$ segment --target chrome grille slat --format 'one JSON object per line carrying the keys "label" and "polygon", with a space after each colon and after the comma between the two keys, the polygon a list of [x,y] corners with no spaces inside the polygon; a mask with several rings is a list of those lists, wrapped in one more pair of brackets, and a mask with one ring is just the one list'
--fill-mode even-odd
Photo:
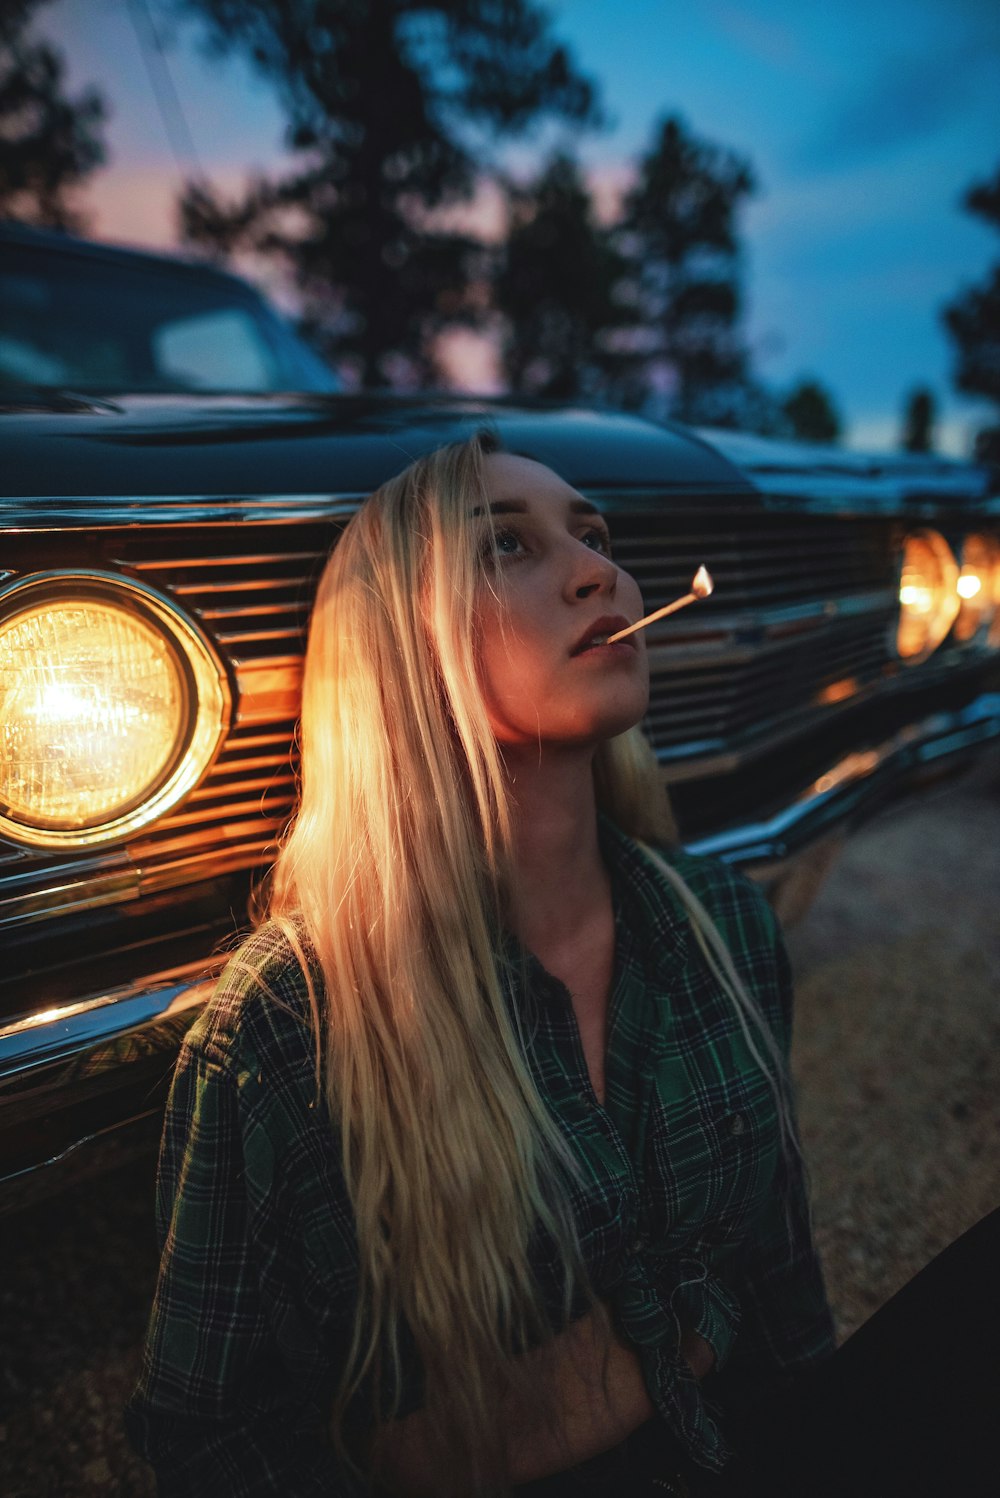
{"label": "chrome grille slat", "polygon": [[218,642],[229,645],[245,644],[258,642],[279,640],[289,642],[301,639],[303,632],[303,626],[257,630],[215,631],[215,637]]}
{"label": "chrome grille slat", "polygon": [[[185,810],[176,816],[163,817],[151,832],[150,837],[158,836],[162,832],[174,832],[181,829],[214,821],[231,826],[233,819],[248,818],[260,815],[271,821],[289,807],[293,798],[293,787],[287,784],[281,792],[226,797],[223,803],[215,805],[185,803]],[[240,786],[241,793],[254,790],[253,786]]]}
{"label": "chrome grille slat", "polygon": [[292,599],[278,603],[266,604],[255,603],[250,607],[245,603],[207,608],[201,607],[197,612],[202,619],[212,620],[245,617],[248,612],[254,617],[261,617],[288,612],[306,613],[311,605],[305,600]]}
{"label": "chrome grille slat", "polygon": [[[253,567],[259,571],[267,567],[288,565],[295,562],[313,561],[319,553],[312,551],[290,550],[265,553],[232,554],[224,558],[192,552],[183,556],[146,558],[133,556],[127,553],[121,557],[121,562],[131,570],[140,571],[147,575],[152,572],[161,571],[170,579],[184,571],[192,569],[216,569],[221,572],[234,568]],[[265,577],[264,586],[269,585]]]}
{"label": "chrome grille slat", "polygon": [[268,793],[268,798],[284,784],[290,789],[294,783],[291,775],[287,773],[279,779],[274,774],[249,778],[242,777],[233,783],[221,782],[196,789],[188,799],[189,803],[205,804],[222,800],[227,807],[231,804],[232,798],[252,791]]}
{"label": "chrome grille slat", "polygon": [[[308,587],[310,579],[307,573],[295,573],[277,580],[265,580],[258,578],[240,580],[226,576],[220,586],[225,593],[232,594],[263,591],[273,591],[279,581],[283,589],[291,591]],[[197,596],[205,591],[206,583],[204,579],[192,583],[172,582],[169,587],[177,597]]]}
{"label": "chrome grille slat", "polygon": [[[289,768],[289,757],[286,753],[267,756],[262,756],[258,759],[227,760],[218,767],[220,779],[222,775],[228,776],[265,767],[278,767]],[[197,796],[206,794],[203,788],[194,790],[192,795]]]}

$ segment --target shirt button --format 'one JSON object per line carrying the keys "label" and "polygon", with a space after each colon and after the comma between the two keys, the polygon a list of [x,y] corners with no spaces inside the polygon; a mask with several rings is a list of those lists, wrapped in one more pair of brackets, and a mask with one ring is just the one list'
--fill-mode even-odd
{"label": "shirt button", "polygon": [[745,1132],[746,1126],[746,1121],[743,1115],[739,1113],[734,1113],[731,1118],[729,1126],[731,1134],[735,1136],[741,1135]]}
{"label": "shirt button", "polygon": [[580,1091],[578,1095],[579,1101],[588,1109],[593,1109],[595,1105],[594,1100],[586,1091]]}

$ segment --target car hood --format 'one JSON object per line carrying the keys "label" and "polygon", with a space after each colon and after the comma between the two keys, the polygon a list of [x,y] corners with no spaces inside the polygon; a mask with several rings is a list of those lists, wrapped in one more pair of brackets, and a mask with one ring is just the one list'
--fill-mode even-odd
{"label": "car hood", "polygon": [[496,427],[507,447],[538,457],[578,487],[734,490],[751,488],[726,459],[691,433],[618,413],[496,400],[378,396],[75,396],[70,392],[52,394],[53,409],[39,409],[45,401],[7,406],[0,420],[6,454],[2,493],[13,496],[207,494],[365,494],[423,452],[466,435],[485,423]]}

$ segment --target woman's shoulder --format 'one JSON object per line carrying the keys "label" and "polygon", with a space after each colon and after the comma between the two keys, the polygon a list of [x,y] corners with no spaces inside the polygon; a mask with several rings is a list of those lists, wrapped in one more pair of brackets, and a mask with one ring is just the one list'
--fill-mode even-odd
{"label": "woman's shoulder", "polygon": [[678,846],[640,841],[615,828],[619,856],[648,888],[655,901],[676,912],[684,902],[671,875],[677,876],[721,930],[730,946],[772,949],[778,937],[777,919],[764,890],[739,869],[717,858],[692,853]]}
{"label": "woman's shoulder", "polygon": [[[792,987],[791,972],[780,924],[764,890],[740,870],[720,860],[671,847],[635,844],[636,851],[647,860],[647,878],[659,897],[688,928],[697,919],[689,904],[691,895],[710,918],[740,978],[757,1001],[776,1038],[787,1047],[791,1024]],[[677,888],[671,875],[683,881],[683,892]]]}
{"label": "woman's shoulder", "polygon": [[713,917],[744,932],[760,932],[772,940],[777,929],[777,917],[764,889],[739,868],[715,857],[691,853],[685,850],[663,849],[663,855]]}
{"label": "woman's shoulder", "polygon": [[281,1058],[297,1065],[312,1054],[310,983],[317,997],[321,981],[318,966],[303,942],[286,925],[268,921],[259,927],[232,952],[203,1010],[185,1037],[186,1045],[214,1064],[228,1070],[241,1070],[266,1055],[272,1061]]}

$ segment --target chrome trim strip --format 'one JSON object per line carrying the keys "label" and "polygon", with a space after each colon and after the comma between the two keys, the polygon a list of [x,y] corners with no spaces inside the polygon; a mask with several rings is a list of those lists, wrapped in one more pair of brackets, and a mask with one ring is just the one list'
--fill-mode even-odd
{"label": "chrome trim strip", "polygon": [[350,516],[366,496],[363,492],[356,495],[273,493],[261,495],[219,496],[45,496],[22,498],[0,497],[0,524],[13,528],[40,531],[77,528],[84,529],[170,523],[194,524],[275,521],[316,521]]}
{"label": "chrome trim strip", "polygon": [[203,977],[207,964],[204,960],[175,970],[165,982],[155,976],[58,1009],[46,1010],[0,1026],[0,1103],[3,1091],[38,1066],[63,1061],[117,1040],[138,1028],[167,1021],[205,1002],[214,987],[215,976]]}
{"label": "chrome trim strip", "polygon": [[960,711],[935,713],[916,724],[910,724],[873,749],[847,754],[820,777],[794,803],[767,819],[731,829],[724,833],[695,840],[686,845],[688,852],[719,857],[743,865],[783,858],[835,822],[840,823],[859,810],[886,781],[917,771],[949,755],[957,756],[976,745],[1000,741],[1000,693],[988,693]]}

